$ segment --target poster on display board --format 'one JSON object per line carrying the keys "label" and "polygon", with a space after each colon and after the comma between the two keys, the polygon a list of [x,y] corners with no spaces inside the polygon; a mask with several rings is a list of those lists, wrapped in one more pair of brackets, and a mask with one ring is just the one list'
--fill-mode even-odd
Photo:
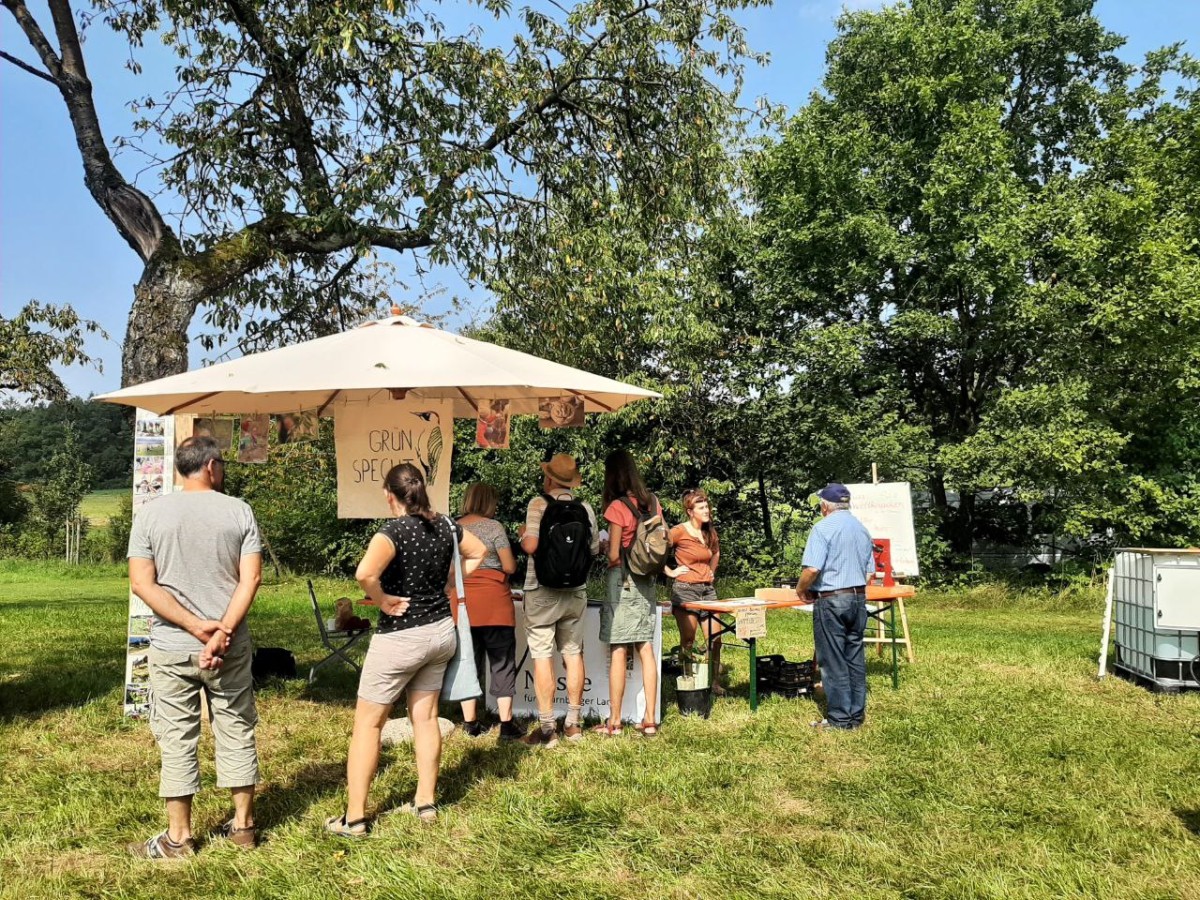
{"label": "poster on display board", "polygon": [[431,505],[437,512],[448,513],[451,461],[453,446],[453,406],[448,400],[422,401],[417,405],[394,401],[345,405],[334,410],[334,430],[337,464],[338,517],[375,519],[390,516],[383,490],[383,479],[394,465],[408,462],[416,466],[424,475]]}
{"label": "poster on display board", "polygon": [[580,428],[585,426],[585,406],[584,401],[581,397],[567,394],[559,397],[544,398],[539,401],[539,427],[543,429],[572,428]]}
{"label": "poster on display board", "polygon": [[[599,605],[588,605],[583,618],[585,678],[582,709],[583,719],[609,720],[609,660],[608,645],[599,641],[600,609]],[[517,678],[513,709],[515,715],[537,717],[538,711],[534,680],[534,665],[527,651],[523,603],[515,602]],[[644,722],[646,706],[640,659],[637,653],[626,653],[626,685],[621,712],[622,721]],[[565,716],[568,710],[565,670],[560,655],[555,653],[552,661],[555,681],[554,709],[556,716]],[[657,723],[662,720],[662,675],[661,668],[662,646],[662,617],[667,611],[660,606],[653,618],[655,625],[653,641],[654,656],[659,667],[659,698],[655,705]],[[486,692],[484,684],[487,707],[494,712],[498,711],[496,699]],[[481,682],[486,680],[482,673]]]}
{"label": "poster on display board", "polygon": [[917,577],[919,573],[910,483],[905,482],[846,484],[851,496],[850,510],[863,524],[873,538],[888,538],[891,543],[891,558],[894,574],[899,577]]}
{"label": "poster on display board", "polygon": [[[146,410],[138,409],[135,416],[133,459],[133,516],[137,516],[146,504],[174,489],[175,418],[170,416],[158,416]],[[149,713],[150,701],[148,656],[152,610],[130,591],[128,605],[125,677],[123,708],[125,716],[144,719]]]}
{"label": "poster on display board", "polygon": [[504,399],[480,399],[476,427],[476,445],[485,449],[509,449],[510,419],[509,409],[511,401]]}

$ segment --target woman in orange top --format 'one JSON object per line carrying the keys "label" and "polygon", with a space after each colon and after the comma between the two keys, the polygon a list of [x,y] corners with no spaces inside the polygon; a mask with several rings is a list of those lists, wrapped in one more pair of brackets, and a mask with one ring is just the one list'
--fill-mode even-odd
{"label": "woman in orange top", "polygon": [[[525,732],[513,722],[513,703],[517,674],[515,654],[515,618],[513,602],[507,579],[516,569],[516,560],[503,526],[495,518],[499,498],[495,489],[483,483],[473,483],[466,491],[458,523],[483,543],[488,551],[478,568],[464,579],[464,591],[478,671],[482,679],[485,653],[490,665],[490,693],[496,700],[501,723],[499,736],[503,740],[518,740]],[[478,700],[462,701],[463,731],[473,737],[481,735],[486,731],[477,719]]]}
{"label": "woman in orange top", "polygon": [[[720,552],[718,535],[713,524],[709,497],[700,489],[691,489],[684,492],[682,499],[686,520],[669,531],[669,539],[675,555],[676,567],[664,569],[666,575],[674,579],[671,593],[672,611],[679,629],[681,651],[686,652],[693,648],[700,617],[682,607],[683,603],[717,599],[714,585]],[[714,671],[720,672],[720,652],[721,644],[719,636],[712,644]],[[711,687],[714,695],[723,695],[726,691],[715,682]],[[706,638],[711,634],[711,623],[705,623]]]}

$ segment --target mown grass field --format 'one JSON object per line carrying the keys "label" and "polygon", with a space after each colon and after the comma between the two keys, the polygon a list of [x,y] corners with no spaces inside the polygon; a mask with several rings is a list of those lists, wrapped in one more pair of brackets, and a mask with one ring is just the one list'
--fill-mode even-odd
{"label": "mown grass field", "polygon": [[[7,897],[437,897],[1200,898],[1200,695],[1156,696],[1122,681],[1093,679],[1100,615],[1099,595],[1010,594],[999,588],[954,595],[924,593],[910,607],[919,663],[903,667],[900,690],[892,691],[886,665],[872,656],[867,728],[852,734],[819,734],[806,727],[815,712],[810,703],[770,699],[753,715],[740,695],[717,702],[711,721],[682,719],[670,708],[659,740],[624,737],[534,753],[457,733],[447,742],[441,784],[442,818],[430,827],[385,811],[410,798],[415,776],[409,749],[388,750],[372,798],[380,815],[372,837],[352,845],[321,834],[322,819],[340,811],[355,680],[335,668],[312,691],[302,682],[274,684],[260,693],[260,745],[264,775],[258,813],[265,846],[245,855],[214,840],[192,861],[159,866],[127,858],[122,846],[161,828],[156,748],[145,724],[122,721],[119,708],[126,584],[119,567],[74,569],[0,561],[0,893]],[[319,653],[301,579],[265,586],[251,618],[258,643],[293,648],[305,670]],[[764,651],[811,656],[811,624],[807,615],[772,612]],[[211,739],[205,736],[205,789],[197,799],[196,826],[200,838],[227,816],[227,797],[212,787]],[[745,689],[745,654],[728,653],[735,695]],[[348,592],[351,585],[325,581],[322,596]]]}
{"label": "mown grass field", "polygon": [[130,488],[118,488],[93,491],[87,494],[82,500],[80,510],[83,517],[94,527],[107,526],[109,519],[118,514],[120,499],[130,495]]}

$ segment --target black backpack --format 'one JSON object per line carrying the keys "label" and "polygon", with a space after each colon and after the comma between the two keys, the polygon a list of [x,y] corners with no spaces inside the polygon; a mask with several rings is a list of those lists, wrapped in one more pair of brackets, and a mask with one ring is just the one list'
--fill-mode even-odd
{"label": "black backpack", "polygon": [[592,528],[587,509],[578,499],[558,500],[543,493],[548,503],[541,520],[537,548],[533,556],[536,578],[541,586],[558,589],[573,589],[585,585],[592,561],[591,546]]}
{"label": "black backpack", "polygon": [[262,647],[254,651],[252,657],[252,679],[257,684],[265,681],[270,678],[293,679],[297,677],[297,667],[295,658],[292,652],[284,648]]}

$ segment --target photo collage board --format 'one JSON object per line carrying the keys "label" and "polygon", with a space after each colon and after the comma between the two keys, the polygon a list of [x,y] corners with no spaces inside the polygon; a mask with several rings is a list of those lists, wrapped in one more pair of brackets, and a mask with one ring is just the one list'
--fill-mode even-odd
{"label": "photo collage board", "polygon": [[[158,416],[144,409],[138,409],[135,418],[132,486],[134,518],[150,502],[174,490],[174,449],[176,441],[176,424],[173,416]],[[148,657],[152,610],[130,591],[127,629],[124,704],[124,713],[127,717],[143,719],[148,717],[151,703]]]}

